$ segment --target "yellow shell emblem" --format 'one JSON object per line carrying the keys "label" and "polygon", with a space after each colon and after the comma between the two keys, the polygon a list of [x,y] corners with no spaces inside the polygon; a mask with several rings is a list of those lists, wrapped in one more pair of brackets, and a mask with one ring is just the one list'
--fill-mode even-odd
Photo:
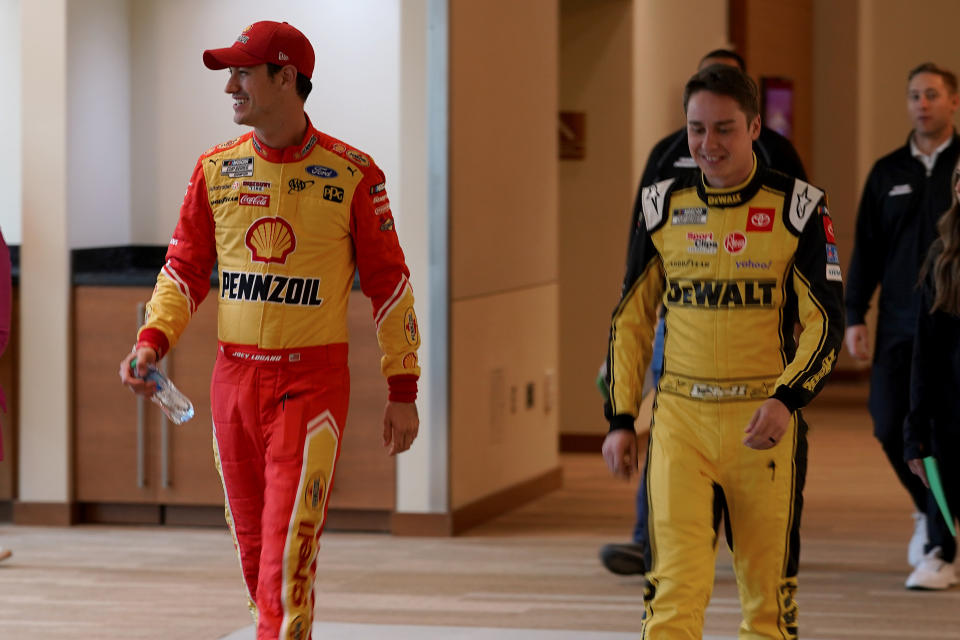
{"label": "yellow shell emblem", "polygon": [[279,217],[265,217],[257,220],[251,225],[246,234],[245,243],[251,253],[251,259],[256,262],[275,263],[284,264],[287,258],[296,248],[296,237],[290,224],[285,220]]}

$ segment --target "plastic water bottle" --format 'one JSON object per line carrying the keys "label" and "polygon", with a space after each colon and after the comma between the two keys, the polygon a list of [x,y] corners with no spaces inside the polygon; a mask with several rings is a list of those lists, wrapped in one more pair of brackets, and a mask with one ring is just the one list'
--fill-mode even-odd
{"label": "plastic water bottle", "polygon": [[[147,374],[141,379],[156,383],[156,392],[151,396],[151,400],[158,405],[170,421],[176,424],[181,424],[191,419],[194,415],[194,408],[191,401],[181,392],[176,387],[162,372],[152,365]],[[136,375],[136,358],[130,364]]]}

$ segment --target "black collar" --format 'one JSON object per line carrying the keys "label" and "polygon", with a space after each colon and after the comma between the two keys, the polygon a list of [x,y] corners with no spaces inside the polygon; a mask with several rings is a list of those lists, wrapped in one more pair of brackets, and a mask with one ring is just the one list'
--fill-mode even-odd
{"label": "black collar", "polygon": [[698,195],[708,206],[722,208],[739,206],[747,202],[754,197],[760,188],[761,184],[760,176],[762,169],[757,161],[755,153],[753,159],[753,168],[746,181],[733,187],[727,188],[714,188],[707,185],[702,170],[697,186]]}

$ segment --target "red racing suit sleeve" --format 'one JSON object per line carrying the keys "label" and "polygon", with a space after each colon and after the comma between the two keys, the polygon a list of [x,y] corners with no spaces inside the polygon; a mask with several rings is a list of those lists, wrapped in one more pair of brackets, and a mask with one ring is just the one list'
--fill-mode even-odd
{"label": "red racing suit sleeve", "polygon": [[417,358],[420,336],[414,305],[414,297],[404,256],[398,240],[386,188],[384,174],[375,164],[364,170],[365,177],[354,192],[350,212],[350,226],[362,292],[371,299],[379,346],[382,352],[381,369],[389,384],[389,401],[412,402],[416,399],[420,369]]}
{"label": "red racing suit sleeve", "polygon": [[193,171],[180,211],[179,219],[166,254],[166,261],[157,279],[153,294],[147,305],[145,323],[138,332],[137,345],[153,347],[159,358],[163,357],[176,343],[194,313],[209,292],[211,273],[216,261],[216,243],[213,216],[206,185],[201,158]]}

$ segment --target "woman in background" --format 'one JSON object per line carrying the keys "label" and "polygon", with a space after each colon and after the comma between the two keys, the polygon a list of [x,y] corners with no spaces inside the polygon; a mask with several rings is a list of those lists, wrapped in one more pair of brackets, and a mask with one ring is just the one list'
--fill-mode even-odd
{"label": "woman in background", "polygon": [[[10,252],[0,231],[0,357],[5,350],[9,338],[11,318],[11,288],[12,290]],[[8,549],[0,545],[0,562],[10,557],[12,552]],[[0,408],[6,413],[5,395],[0,387]],[[0,460],[3,459],[2,433],[0,433]]]}
{"label": "woman in background", "polygon": [[[912,362],[910,411],[904,424],[905,458],[911,470],[929,487],[922,459],[928,455],[936,458],[949,509],[952,514],[960,514],[960,204],[960,164],[953,174],[954,197],[952,206],[940,219],[937,226],[939,237],[932,245],[922,270],[920,286],[921,304]],[[949,539],[926,551],[924,559],[916,571],[930,572],[927,589],[946,589],[958,582],[953,565],[957,549],[955,540]]]}

